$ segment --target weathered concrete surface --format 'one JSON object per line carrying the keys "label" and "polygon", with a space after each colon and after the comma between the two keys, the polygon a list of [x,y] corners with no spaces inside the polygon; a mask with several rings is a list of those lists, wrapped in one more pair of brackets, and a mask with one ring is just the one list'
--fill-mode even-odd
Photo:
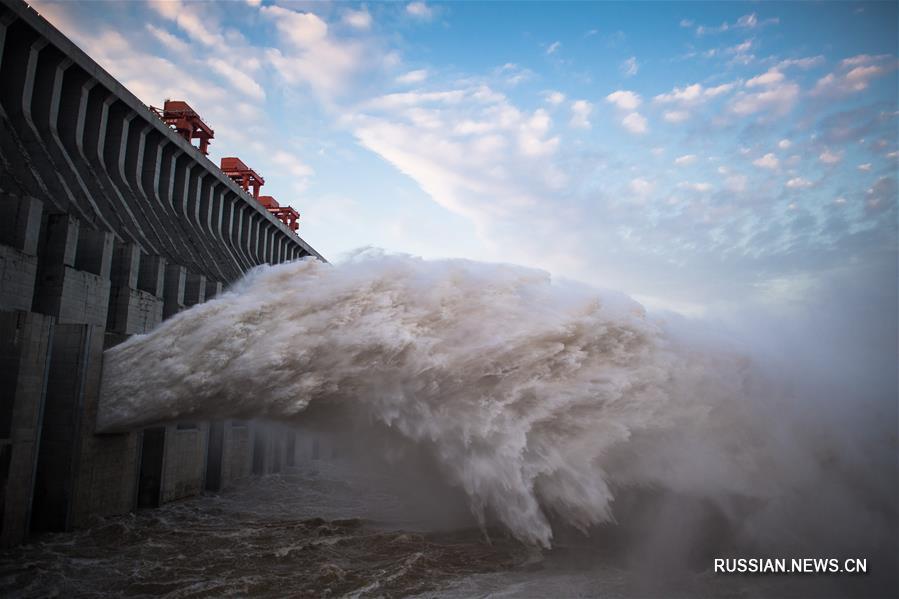
{"label": "weathered concrete surface", "polygon": [[50,350],[53,333],[53,318],[23,311],[0,311],[0,424],[0,548],[20,543],[28,533],[34,474],[40,432]]}
{"label": "weathered concrete surface", "polygon": [[206,438],[208,431],[208,423],[184,423],[165,426],[165,446],[164,471],[161,500],[164,503],[187,497],[198,495],[204,488]]}
{"label": "weathered concrete surface", "polygon": [[64,530],[71,527],[72,495],[79,464],[79,444],[88,379],[92,371],[98,371],[102,349],[102,338],[100,328],[87,324],[56,324],[51,346],[50,371],[47,381],[33,499],[31,524],[34,530]]}
{"label": "weathered concrete surface", "polygon": [[243,421],[230,420],[226,422],[222,472],[222,488],[226,488],[234,482],[247,477],[251,474],[252,451],[251,436],[249,425]]}
{"label": "weathered concrete surface", "polygon": [[146,276],[149,280],[146,284],[147,290],[139,288],[140,282],[142,255],[138,246],[132,243],[119,243],[114,247],[111,277],[110,305],[107,316],[107,330],[126,335],[147,333],[163,320],[163,294],[164,259],[152,260],[148,255],[142,259],[148,263],[145,268]]}
{"label": "weathered concrete surface", "polygon": [[236,482],[251,475],[252,451],[250,424],[244,421],[232,420],[210,422],[206,455],[205,489],[209,491],[221,491],[231,486]]}
{"label": "weathered concrete surface", "polygon": [[0,193],[0,306],[7,309],[31,311],[38,260],[36,256],[41,225],[42,203],[33,198],[13,196]]}

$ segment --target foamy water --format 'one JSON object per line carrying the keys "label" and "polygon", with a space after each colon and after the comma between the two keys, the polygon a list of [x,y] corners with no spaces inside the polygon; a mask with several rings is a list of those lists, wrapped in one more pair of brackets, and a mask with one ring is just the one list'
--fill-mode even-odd
{"label": "foamy water", "polygon": [[[845,477],[837,432],[793,426],[796,398],[762,374],[750,355],[720,344],[697,341],[648,316],[638,304],[622,296],[553,281],[545,272],[458,260],[432,261],[368,252],[337,266],[305,261],[257,269],[227,294],[175,316],[149,335],[133,338],[107,352],[99,423],[101,430],[123,430],[166,420],[259,417],[304,423],[311,416],[388,430],[430,457],[446,483],[463,490],[471,511],[481,523],[499,522],[521,541],[549,548],[559,526],[586,531],[617,519],[616,500],[624,490],[643,489],[704,500],[727,517],[736,538],[793,548],[835,538],[851,547],[882,547],[884,526],[895,522],[895,510],[873,476],[857,470],[853,482]],[[821,513],[801,505],[825,495]],[[878,450],[895,448],[895,439],[877,437]]]}

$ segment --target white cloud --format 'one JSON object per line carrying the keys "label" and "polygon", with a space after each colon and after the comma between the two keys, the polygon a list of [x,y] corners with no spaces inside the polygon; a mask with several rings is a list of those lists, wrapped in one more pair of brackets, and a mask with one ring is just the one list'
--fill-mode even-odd
{"label": "white cloud", "polygon": [[479,231],[495,222],[507,222],[509,215],[536,205],[539,198],[556,193],[567,177],[553,164],[552,157],[559,149],[560,137],[553,135],[553,120],[545,109],[526,111],[518,108],[504,95],[484,85],[471,84],[466,87],[441,91],[397,93],[379,97],[362,104],[356,113],[348,117],[351,128],[362,146],[379,155],[415,181],[438,204],[471,220]]}
{"label": "white cloud", "polygon": [[642,101],[641,97],[637,94],[631,91],[619,90],[609,94],[606,98],[607,102],[611,103],[620,109],[625,110],[632,111],[639,107]]}
{"label": "white cloud", "polygon": [[308,48],[325,40],[328,34],[328,24],[316,14],[309,12],[298,12],[274,5],[261,7],[261,12],[275,21],[277,28],[284,38],[295,46],[302,48]]}
{"label": "white cloud", "polygon": [[785,150],[791,147],[792,143],[790,140],[786,139],[781,139],[778,143],[778,147],[781,149]]}
{"label": "white cloud", "polygon": [[375,98],[364,103],[362,108],[368,110],[390,110],[405,109],[430,104],[456,105],[460,103],[471,94],[465,90],[459,90],[428,92],[413,91],[387,94]]}
{"label": "white cloud", "polygon": [[558,106],[565,101],[565,96],[563,93],[556,91],[550,91],[545,94],[546,102],[554,106]]}
{"label": "white cloud", "polygon": [[853,67],[882,61],[891,58],[891,56],[887,54],[879,55],[874,55],[863,54],[843,59],[840,64],[843,67]]}
{"label": "white cloud", "polygon": [[547,46],[547,47],[545,51],[547,55],[551,55],[558,51],[558,50],[561,46],[561,42],[557,41],[556,41]]}
{"label": "white cloud", "polygon": [[628,77],[633,76],[637,74],[639,70],[639,64],[634,56],[631,57],[622,62],[619,67],[624,76]]}
{"label": "white cloud", "polygon": [[163,29],[156,27],[151,24],[147,24],[146,28],[159,42],[177,54],[183,55],[190,52],[190,44],[173,34]]}
{"label": "white cloud", "polygon": [[262,87],[251,77],[243,71],[233,67],[230,63],[218,58],[214,58],[206,61],[210,68],[230,82],[233,87],[243,92],[253,99],[259,101],[264,101],[266,96]]}
{"label": "white cloud", "polygon": [[690,112],[682,110],[678,110],[676,111],[666,111],[663,115],[663,119],[668,122],[673,123],[680,123],[685,121],[690,118]]}
{"label": "white cloud", "polygon": [[690,154],[686,154],[688,155],[683,155],[679,157],[674,160],[674,164],[680,166],[687,166],[691,164],[695,163],[696,159],[697,159],[696,155]]}
{"label": "white cloud", "polygon": [[417,1],[409,3],[406,7],[407,14],[420,19],[429,20],[434,17],[434,10],[424,2]]}
{"label": "white cloud", "polygon": [[732,23],[724,22],[718,26],[697,26],[696,31],[697,35],[701,35],[713,33],[720,33],[734,29],[753,29],[766,25],[779,23],[779,18],[771,18],[760,20],[755,12],[740,17],[736,22]]}
{"label": "white cloud", "polygon": [[636,134],[643,134],[648,130],[647,121],[643,116],[636,112],[631,112],[623,118],[621,122],[624,127],[629,131]]}
{"label": "white cloud", "polygon": [[872,163],[864,163],[866,164],[861,164],[857,166],[858,170],[865,172],[871,171],[872,167]]}
{"label": "white cloud", "polygon": [[895,67],[895,62],[888,60],[890,55],[882,55],[874,56],[863,54],[842,60],[837,70],[819,79],[811,92],[812,95],[830,95],[834,96],[845,95],[862,91],[868,88],[872,80],[885,74]]}
{"label": "white cloud", "polygon": [[367,9],[364,8],[359,10],[346,9],[343,14],[342,21],[351,27],[361,30],[369,30],[372,24],[372,18]]}
{"label": "white cloud", "polygon": [[585,100],[577,100],[571,104],[571,115],[570,126],[574,128],[589,129],[591,125],[589,117],[593,109],[593,105]]}
{"label": "white cloud", "polygon": [[177,19],[179,13],[184,7],[180,0],[172,0],[168,1],[164,0],[149,0],[148,5],[150,8],[165,18],[173,21]]}
{"label": "white cloud", "polygon": [[791,189],[802,189],[807,188],[812,186],[812,183],[806,179],[801,177],[797,177],[791,179],[787,181],[786,186]]}
{"label": "white cloud", "polygon": [[300,178],[306,178],[314,173],[312,168],[294,155],[284,151],[278,150],[271,156],[271,160],[276,164],[288,170],[293,177]]}
{"label": "white cloud", "polygon": [[505,82],[511,85],[516,85],[533,77],[534,73],[530,70],[522,67],[514,63],[506,63],[493,72],[498,76],[504,78]]}
{"label": "white cloud", "polygon": [[537,109],[530,118],[524,121],[519,127],[518,140],[519,149],[524,155],[534,157],[545,156],[556,153],[559,145],[559,137],[546,138],[552,123],[551,119],[545,109]]}
{"label": "white cloud", "polygon": [[495,123],[466,119],[455,124],[453,128],[453,132],[458,135],[481,135],[497,130]]}
{"label": "white cloud", "polygon": [[632,193],[640,197],[644,197],[653,191],[653,184],[642,178],[636,178],[630,181],[629,187]]}
{"label": "white cloud", "polygon": [[269,62],[288,84],[308,83],[321,96],[332,96],[343,91],[365,59],[366,54],[360,44],[349,41],[339,41],[331,35],[327,23],[315,14],[298,12],[274,5],[264,5],[260,10],[263,15],[274,21],[283,43],[281,48],[267,48],[266,57]]}
{"label": "white cloud", "polygon": [[727,190],[736,193],[744,192],[747,188],[748,178],[744,175],[734,175],[726,178],[724,181],[724,185]]}
{"label": "white cloud", "polygon": [[163,17],[176,23],[191,39],[195,39],[207,46],[226,49],[227,45],[221,33],[217,30],[215,22],[209,19],[207,13],[201,16],[199,12],[199,4],[185,4],[178,0],[155,0],[150,3],[150,7]]}
{"label": "white cloud", "polygon": [[712,190],[711,184],[704,182],[695,183],[687,182],[678,182],[678,187],[682,189],[686,189],[697,192],[701,193],[705,193]]}
{"label": "white cloud", "polygon": [[838,163],[842,160],[842,154],[834,153],[829,150],[826,150],[819,155],[819,160],[823,163],[831,165]]}
{"label": "white cloud", "polygon": [[[753,28],[759,25],[759,21],[755,12],[747,15],[740,17],[735,25],[737,27]],[[778,22],[780,21],[774,18],[773,22]]]}
{"label": "white cloud", "polygon": [[737,85],[733,83],[726,83],[710,88],[705,89],[703,93],[705,97],[713,98],[726,93],[730,92]]}
{"label": "white cloud", "polygon": [[654,101],[661,103],[670,103],[675,102],[687,104],[691,104],[702,98],[703,86],[697,83],[681,88],[676,86],[671,92],[655,96]]}
{"label": "white cloud", "polygon": [[753,164],[761,168],[771,169],[775,169],[779,166],[779,161],[777,157],[772,153],[768,153],[763,156],[753,161]]}
{"label": "white cloud", "polygon": [[654,102],[662,104],[678,104],[685,108],[696,106],[706,101],[730,92],[735,87],[735,83],[726,83],[710,88],[706,88],[698,83],[682,87],[676,87],[670,92],[658,95],[654,97]]}
{"label": "white cloud", "polygon": [[728,54],[732,54],[743,55],[749,52],[752,48],[754,44],[754,39],[748,39],[743,42],[734,46],[730,47],[725,50]]}
{"label": "white cloud", "polygon": [[782,82],[785,77],[779,70],[772,69],[764,73],[750,79],[745,83],[746,87],[769,86]]}
{"label": "white cloud", "polygon": [[423,82],[428,76],[428,72],[425,68],[416,70],[410,71],[396,78],[397,83],[404,84],[413,84]]}
{"label": "white cloud", "polygon": [[797,67],[806,70],[819,66],[825,63],[825,58],[820,55],[812,57],[808,57],[797,59],[788,59],[780,61],[775,68],[779,70],[790,67]]}
{"label": "white cloud", "polygon": [[790,111],[798,99],[800,90],[798,85],[788,80],[781,83],[769,86],[762,91],[753,93],[742,92],[735,96],[730,104],[730,110],[737,115],[744,116],[764,111],[777,115],[783,115]]}

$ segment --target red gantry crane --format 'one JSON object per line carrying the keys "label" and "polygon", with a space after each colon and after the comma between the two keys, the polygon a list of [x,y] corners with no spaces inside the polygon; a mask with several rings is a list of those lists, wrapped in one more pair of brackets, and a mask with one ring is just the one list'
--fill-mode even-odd
{"label": "red gantry crane", "polygon": [[272,214],[288,226],[292,231],[296,232],[299,227],[299,222],[300,214],[293,208],[289,206],[282,206],[271,196],[262,196],[258,198],[260,203]]}
{"label": "red gantry crane", "polygon": [[265,183],[264,179],[257,173],[236,157],[222,157],[220,167],[223,172],[249,193],[249,187],[253,188],[253,198],[259,200],[259,190]]}
{"label": "red gantry crane", "polygon": [[174,128],[180,135],[190,143],[195,139],[199,139],[199,149],[204,155],[208,155],[208,147],[210,140],[214,138],[214,132],[190,106],[185,101],[165,99],[163,108],[149,107],[155,114],[169,126]]}

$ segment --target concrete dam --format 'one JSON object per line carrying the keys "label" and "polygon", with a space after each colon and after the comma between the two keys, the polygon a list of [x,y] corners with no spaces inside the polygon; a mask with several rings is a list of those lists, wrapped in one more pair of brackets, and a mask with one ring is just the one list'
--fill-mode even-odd
{"label": "concrete dam", "polygon": [[155,113],[21,0],[0,0],[0,351],[0,547],[22,543],[31,531],[65,531],[84,525],[92,516],[120,514],[227,487],[234,480],[291,466],[297,447],[295,434],[287,429],[241,421],[179,422],[121,434],[94,434],[104,351],[133,335],[144,333],[184,309],[212,298],[254,266],[321,256],[296,234],[296,212],[259,193],[261,177],[236,158],[224,159],[220,168],[204,155],[212,132],[185,102],[169,102]]}

